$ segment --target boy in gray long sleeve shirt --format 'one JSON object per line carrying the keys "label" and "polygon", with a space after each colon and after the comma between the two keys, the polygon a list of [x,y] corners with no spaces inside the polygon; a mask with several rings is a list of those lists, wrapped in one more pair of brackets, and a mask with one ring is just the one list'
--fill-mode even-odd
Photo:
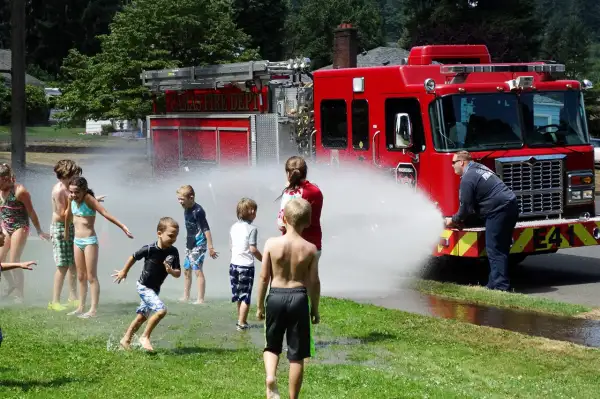
{"label": "boy in gray long sleeve shirt", "polygon": [[455,154],[452,161],[452,165],[455,171],[461,178],[459,193],[460,207],[456,214],[450,218],[446,218],[446,227],[460,226],[470,214],[476,213],[485,220],[485,230],[486,250],[490,266],[490,273],[487,288],[507,291],[509,287],[509,281],[507,273],[508,265],[508,257],[510,252],[513,231],[517,221],[519,212],[515,194],[509,189],[495,173],[485,166],[472,161],[471,155],[465,151],[460,151]]}

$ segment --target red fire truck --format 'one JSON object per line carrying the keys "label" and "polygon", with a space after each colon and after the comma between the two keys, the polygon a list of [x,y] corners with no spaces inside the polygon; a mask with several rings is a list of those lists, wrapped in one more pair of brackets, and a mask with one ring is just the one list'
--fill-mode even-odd
{"label": "red fire truck", "polygon": [[[322,70],[314,71],[314,93],[317,161],[333,164],[367,163],[390,174],[399,183],[408,184],[425,192],[447,217],[458,210],[458,189],[460,180],[451,167],[452,154],[463,149],[471,152],[475,160],[493,169],[517,195],[520,211],[520,220],[515,230],[511,252],[515,263],[534,253],[551,253],[563,248],[598,245],[600,241],[600,217],[595,216],[594,153],[589,141],[582,91],[591,87],[591,83],[564,79],[565,65],[541,62],[494,64],[485,45],[432,45],[412,48],[404,65]],[[481,221],[472,220],[467,229],[445,229],[435,252],[436,256],[485,257],[485,230]]]}
{"label": "red fire truck", "polygon": [[197,67],[191,67],[143,72],[141,76],[144,85],[154,93],[164,93],[165,113],[158,113],[158,101],[154,101],[154,114],[147,117],[147,129],[153,170],[157,172],[197,167],[242,165],[255,166],[280,161],[282,151],[286,151],[285,144],[290,142],[285,130],[289,130],[285,101],[277,101],[279,97],[286,98],[286,90],[296,92],[296,88],[302,85],[301,75],[309,70],[310,60],[306,58],[279,62],[259,61]]}
{"label": "red fire truck", "polygon": [[[600,220],[595,211],[595,185],[593,149],[589,142],[582,92],[592,86],[589,81],[580,82],[564,79],[565,65],[541,62],[498,64],[493,62],[485,45],[432,45],[412,48],[403,65],[336,68],[316,71],[312,74],[315,130],[311,142],[315,162],[330,165],[369,166],[388,174],[400,184],[406,184],[427,194],[446,217],[458,210],[459,177],[454,174],[451,164],[453,152],[469,150],[475,159],[493,169],[517,195],[520,209],[520,220],[515,230],[511,252],[516,262],[531,254],[555,252],[559,249],[600,244]],[[267,61],[143,72],[143,83],[154,91],[165,91],[167,113],[148,116],[148,131],[154,168],[180,167],[192,163],[259,165],[263,162],[279,161],[281,144],[281,114],[274,111],[274,83],[284,81],[291,87],[302,81],[297,77],[308,69],[308,61],[274,62]],[[485,257],[485,231],[480,221],[474,220],[464,230],[445,229],[433,255],[478,258]]]}

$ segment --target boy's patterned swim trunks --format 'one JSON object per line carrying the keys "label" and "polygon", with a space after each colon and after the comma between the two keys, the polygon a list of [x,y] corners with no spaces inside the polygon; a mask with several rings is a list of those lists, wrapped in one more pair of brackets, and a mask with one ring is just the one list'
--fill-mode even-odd
{"label": "boy's patterned swim trunks", "polygon": [[190,250],[186,248],[186,257],[184,263],[184,269],[189,271],[189,269],[202,271],[206,253],[207,251],[207,244],[201,244]]}
{"label": "boy's patterned swim trunks", "polygon": [[136,284],[137,291],[141,299],[140,304],[136,310],[136,313],[140,314],[147,318],[149,318],[152,313],[157,312],[161,310],[165,310],[166,307],[162,300],[158,297],[158,293],[152,289],[145,286],[139,283],[139,280]]}
{"label": "boy's patterned swim trunks", "polygon": [[74,227],[71,223],[69,230],[69,236],[68,240],[64,240],[65,225],[64,222],[52,222],[50,229],[51,239],[53,246],[53,253],[56,266],[61,267],[71,266],[74,265],[74,251],[73,247],[74,237]]}

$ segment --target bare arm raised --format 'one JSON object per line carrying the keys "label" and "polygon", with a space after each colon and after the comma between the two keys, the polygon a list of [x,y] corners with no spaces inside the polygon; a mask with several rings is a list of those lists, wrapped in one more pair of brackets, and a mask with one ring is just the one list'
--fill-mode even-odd
{"label": "bare arm raised", "polygon": [[126,226],[113,216],[100,204],[98,200],[91,195],[87,194],[84,198],[85,203],[87,204],[89,208],[96,211],[108,220],[123,230],[123,231],[129,238],[133,238],[133,236]]}

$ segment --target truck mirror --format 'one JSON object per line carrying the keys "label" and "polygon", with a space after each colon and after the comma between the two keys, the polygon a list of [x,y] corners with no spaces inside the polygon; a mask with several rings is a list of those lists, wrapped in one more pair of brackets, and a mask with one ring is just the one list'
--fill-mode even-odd
{"label": "truck mirror", "polygon": [[398,113],[395,117],[395,148],[408,148],[412,147],[413,143],[412,130],[412,126],[409,115],[405,113]]}

